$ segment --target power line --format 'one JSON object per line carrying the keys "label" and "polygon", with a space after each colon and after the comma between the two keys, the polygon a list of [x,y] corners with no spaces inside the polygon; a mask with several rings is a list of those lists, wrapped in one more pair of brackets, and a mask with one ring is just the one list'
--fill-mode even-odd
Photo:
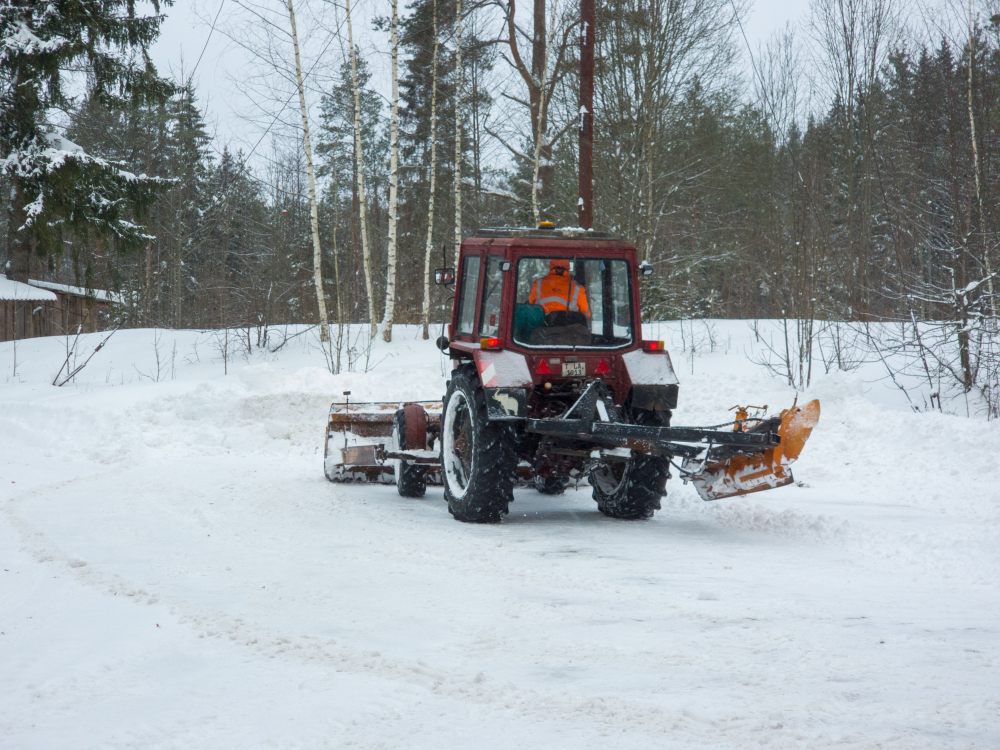
{"label": "power line", "polygon": [[772,119],[777,123],[777,118],[772,101],[766,90],[766,85],[760,72],[756,64],[754,56],[737,9],[735,5],[735,0],[729,0],[733,8],[735,17],[748,51],[752,68],[761,86],[761,91],[766,101],[771,112]]}
{"label": "power line", "polygon": [[193,79],[194,74],[198,68],[206,50],[215,28],[225,2],[225,0],[221,0],[219,8],[211,25],[209,33],[195,66],[190,75]]}

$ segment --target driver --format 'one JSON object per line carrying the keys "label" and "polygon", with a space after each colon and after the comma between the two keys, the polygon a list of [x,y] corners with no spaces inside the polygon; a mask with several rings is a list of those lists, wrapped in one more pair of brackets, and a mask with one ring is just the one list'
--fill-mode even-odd
{"label": "driver", "polygon": [[532,283],[529,296],[529,304],[540,305],[546,314],[558,311],[580,312],[590,321],[590,312],[586,292],[582,285],[571,279],[569,274],[570,264],[567,259],[554,259],[550,261],[550,270],[546,276],[535,279]]}

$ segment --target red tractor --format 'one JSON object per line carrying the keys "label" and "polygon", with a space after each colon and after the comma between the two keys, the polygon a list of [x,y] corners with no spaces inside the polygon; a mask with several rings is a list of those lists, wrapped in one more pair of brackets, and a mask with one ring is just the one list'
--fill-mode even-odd
{"label": "red tractor", "polygon": [[442,483],[451,514],[460,521],[497,523],[507,511],[519,480],[546,494],[560,494],[572,480],[587,479],[600,512],[622,520],[648,518],[659,508],[672,462],[706,500],[769,489],[793,482],[790,468],[819,418],[818,401],[786,410],[776,417],[754,416],[740,408],[734,421],[712,428],[673,427],[670,420],[678,400],[678,380],[662,341],[643,341],[639,313],[639,278],[652,272],[650,265],[639,263],[633,245],[598,232],[537,228],[483,230],[461,243],[458,272],[444,267],[434,274],[437,284],[457,284],[451,324],[437,345],[451,357],[453,370],[442,403],[333,404],[327,431],[326,474],[331,481],[395,481],[401,496],[423,496],[428,483]]}

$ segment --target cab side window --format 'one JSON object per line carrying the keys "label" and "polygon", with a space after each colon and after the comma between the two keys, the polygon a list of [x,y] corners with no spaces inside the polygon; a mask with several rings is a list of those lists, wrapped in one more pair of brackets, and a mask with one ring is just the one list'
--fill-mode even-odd
{"label": "cab side window", "polygon": [[474,332],[475,310],[479,285],[481,258],[477,255],[465,256],[462,270],[459,312],[456,333],[470,335]]}
{"label": "cab side window", "polygon": [[497,335],[499,329],[503,275],[501,268],[503,260],[502,256],[492,255],[488,257],[482,306],[481,312],[479,333],[480,337],[492,337]]}

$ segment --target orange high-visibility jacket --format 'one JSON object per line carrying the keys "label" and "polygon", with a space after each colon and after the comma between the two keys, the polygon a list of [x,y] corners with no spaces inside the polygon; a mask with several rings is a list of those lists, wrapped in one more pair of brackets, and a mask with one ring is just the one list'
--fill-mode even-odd
{"label": "orange high-visibility jacket", "polygon": [[[538,304],[544,309],[545,313],[568,310],[582,312],[589,320],[590,316],[589,306],[585,289],[578,283],[570,279],[568,261],[553,260],[550,264],[550,272],[546,276],[536,279],[532,284],[529,296],[529,304]],[[561,275],[557,269],[562,270]]]}

